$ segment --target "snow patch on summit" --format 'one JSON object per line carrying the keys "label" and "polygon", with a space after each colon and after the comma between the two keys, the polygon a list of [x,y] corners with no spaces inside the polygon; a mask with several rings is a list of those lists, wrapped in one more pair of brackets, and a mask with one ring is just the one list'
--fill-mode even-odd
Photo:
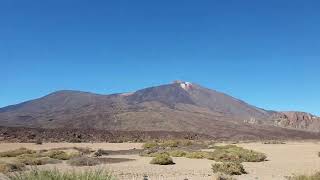
{"label": "snow patch on summit", "polygon": [[192,83],[188,82],[184,82],[180,83],[180,85],[183,89],[188,90],[192,87]]}

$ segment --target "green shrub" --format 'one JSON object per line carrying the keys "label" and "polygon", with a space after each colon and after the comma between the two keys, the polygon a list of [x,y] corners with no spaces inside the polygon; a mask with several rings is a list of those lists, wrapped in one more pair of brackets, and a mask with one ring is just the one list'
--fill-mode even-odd
{"label": "green shrub", "polygon": [[187,152],[179,150],[172,150],[174,151],[170,151],[169,154],[170,156],[175,157],[183,157],[187,155]]}
{"label": "green shrub", "polygon": [[27,172],[15,173],[7,177],[11,180],[115,180],[117,179],[108,172],[103,170],[96,170],[94,171],[88,170],[80,172],[70,171],[72,172],[62,172],[55,169],[56,170],[42,170],[34,169],[32,170]]}
{"label": "green shrub", "polygon": [[46,153],[46,157],[47,156],[54,159],[63,160],[68,160],[74,157],[80,156],[80,154],[78,153],[68,153],[63,151],[57,150],[52,150],[54,151],[50,151]]}
{"label": "green shrub", "polygon": [[313,175],[308,176],[306,175],[296,175],[292,177],[288,177],[288,180],[320,180],[320,172],[318,172]]}
{"label": "green shrub", "polygon": [[266,157],[266,155],[262,153],[246,149],[232,145],[229,145],[225,146],[215,147],[215,151],[211,153],[208,153],[208,159],[213,160],[220,162],[258,162],[265,161]]}
{"label": "green shrub", "polygon": [[194,159],[202,159],[207,158],[208,154],[207,152],[197,151],[195,152],[191,152],[187,153],[185,157],[187,158]]}
{"label": "green shrub", "polygon": [[222,163],[216,163],[212,165],[213,174],[214,173],[223,173],[229,175],[239,175],[244,174],[246,173],[242,164],[233,162],[226,162]]}
{"label": "green shrub", "polygon": [[18,148],[20,149],[13,150],[2,152],[0,153],[0,157],[14,157],[24,154],[31,154],[36,153],[36,151],[24,148]]}
{"label": "green shrub", "polygon": [[20,163],[12,163],[0,162],[0,173],[6,173],[18,171],[24,170],[25,165]]}
{"label": "green shrub", "polygon": [[163,153],[156,155],[151,161],[150,163],[152,164],[165,165],[170,165],[174,164],[173,160],[172,159],[169,155],[168,153]]}
{"label": "green shrub", "polygon": [[143,148],[145,149],[149,149],[154,148],[159,146],[159,144],[155,142],[147,142],[143,144]]}
{"label": "green shrub", "polygon": [[100,161],[98,159],[94,158],[92,158],[84,156],[79,156],[81,157],[76,157],[69,160],[68,163],[69,164],[73,166],[94,166],[100,164]]}

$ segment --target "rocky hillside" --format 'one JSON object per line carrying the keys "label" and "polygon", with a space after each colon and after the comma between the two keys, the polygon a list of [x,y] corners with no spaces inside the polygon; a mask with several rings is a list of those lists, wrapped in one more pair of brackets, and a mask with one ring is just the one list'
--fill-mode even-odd
{"label": "rocky hillside", "polygon": [[240,138],[263,137],[273,133],[283,136],[304,136],[305,131],[319,132],[320,128],[320,122],[319,118],[307,113],[293,112],[278,112],[265,110],[248,104],[242,101],[222,93],[208,89],[196,84],[187,82],[177,81],[173,83],[139,90],[133,93],[102,95],[84,92],[74,91],[58,91],[38,99],[7,107],[0,109],[0,126],[17,126],[37,128],[67,128],[86,129],[144,131],[185,131],[201,133],[216,137],[225,137],[236,136]]}

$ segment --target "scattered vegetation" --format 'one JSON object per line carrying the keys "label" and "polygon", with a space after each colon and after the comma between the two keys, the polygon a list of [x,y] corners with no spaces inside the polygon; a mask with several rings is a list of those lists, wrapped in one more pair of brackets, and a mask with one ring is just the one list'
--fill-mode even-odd
{"label": "scattered vegetation", "polygon": [[88,147],[73,147],[73,149],[78,151],[83,154],[89,154],[95,151]]}
{"label": "scattered vegetation", "polygon": [[24,148],[19,148],[19,149],[8,151],[2,152],[0,153],[0,157],[16,157],[23,154],[31,154],[36,153],[36,151]]}
{"label": "scattered vegetation", "polygon": [[208,152],[197,151],[195,152],[191,152],[187,153],[185,157],[187,158],[194,159],[202,159],[207,158],[208,154]]}
{"label": "scattered vegetation", "polygon": [[163,153],[156,155],[151,161],[150,163],[152,164],[165,165],[170,165],[174,164],[173,160],[172,159],[169,155],[168,153]]}
{"label": "scattered vegetation", "polygon": [[318,172],[313,175],[308,176],[306,175],[298,175],[298,176],[296,175],[292,177],[288,177],[288,180],[319,180],[320,178],[320,172]]}
{"label": "scattered vegetation", "polygon": [[143,144],[143,148],[145,149],[149,149],[154,148],[159,146],[159,144],[155,142],[147,142]]}
{"label": "scattered vegetation", "polygon": [[47,152],[46,156],[47,156],[54,159],[63,160],[68,160],[75,157],[80,156],[80,154],[78,153],[68,153],[64,151],[56,150],[51,151]]}
{"label": "scattered vegetation", "polygon": [[173,148],[174,147],[178,147],[180,143],[178,142],[180,141],[174,140],[167,140],[169,141],[164,141],[163,143],[159,144],[164,147],[168,147]]}
{"label": "scattered vegetation", "polygon": [[168,148],[185,147],[193,145],[193,142],[189,140],[165,140],[167,141],[163,141],[159,143],[155,142],[146,142],[143,146],[144,149],[150,149],[160,147]]}
{"label": "scattered vegetation", "polygon": [[94,153],[94,156],[99,157],[105,155],[109,155],[109,152],[107,150],[99,149]]}
{"label": "scattered vegetation", "polygon": [[81,172],[74,172],[76,171],[68,172],[61,172],[55,169],[56,170],[43,170],[33,169],[32,171],[26,172],[15,173],[11,175],[9,175],[9,179],[12,180],[90,180],[115,180],[117,179],[113,176],[107,171],[101,170],[91,171],[89,170]]}
{"label": "scattered vegetation", "polygon": [[100,163],[99,159],[89,157],[85,156],[79,156],[81,157],[76,157],[69,160],[68,163],[69,164],[73,166],[94,166],[100,164]]}
{"label": "scattered vegetation", "polygon": [[24,170],[25,165],[20,163],[12,163],[0,162],[0,173],[4,173],[4,174],[6,173],[18,171]]}
{"label": "scattered vegetation", "polygon": [[265,161],[267,157],[266,156],[265,154],[251,150],[245,149],[244,148],[233,145],[227,145],[225,146],[216,146],[214,151],[212,153],[208,153],[208,159],[213,160],[220,162],[258,162]]}
{"label": "scattered vegetation", "polygon": [[20,163],[27,165],[39,165],[52,164],[56,164],[61,163],[61,160],[54,159],[47,157],[36,158],[31,156],[27,157],[29,156],[25,156],[23,157],[19,157],[17,161]]}
{"label": "scattered vegetation", "polygon": [[187,152],[180,150],[175,150],[168,152],[170,156],[175,157],[185,157],[187,154]]}
{"label": "scattered vegetation", "polygon": [[283,141],[275,140],[272,140],[268,141],[264,141],[263,144],[287,144]]}
{"label": "scattered vegetation", "polygon": [[239,175],[244,174],[246,173],[242,164],[234,162],[225,162],[221,163],[216,163],[212,165],[213,174],[214,173],[223,173],[229,175]]}

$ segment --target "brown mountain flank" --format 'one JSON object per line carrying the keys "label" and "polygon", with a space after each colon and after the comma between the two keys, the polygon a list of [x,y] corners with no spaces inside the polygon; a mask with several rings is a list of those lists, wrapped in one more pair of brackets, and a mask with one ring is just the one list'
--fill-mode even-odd
{"label": "brown mountain flank", "polygon": [[54,129],[58,128],[89,129],[93,129],[119,131],[157,131],[194,132],[202,134],[206,134],[215,137],[231,137],[236,136],[240,138],[269,137],[276,135],[283,137],[299,137],[303,138],[311,135],[317,137],[318,133],[309,133],[312,132],[319,132],[320,128],[320,119],[313,115],[307,113],[297,112],[278,112],[265,110],[251,105],[245,102],[219,92],[205,88],[193,83],[177,81],[173,83],[139,90],[133,93],[105,95],[76,91],[58,91],[38,99],[33,100],[0,109],[0,125],[8,127],[20,127]]}

